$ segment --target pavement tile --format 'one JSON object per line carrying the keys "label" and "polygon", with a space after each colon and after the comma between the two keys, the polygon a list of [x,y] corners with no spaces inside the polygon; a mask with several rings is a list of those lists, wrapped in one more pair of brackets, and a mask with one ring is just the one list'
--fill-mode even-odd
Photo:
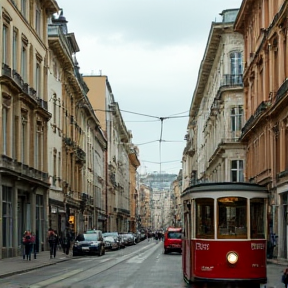
{"label": "pavement tile", "polygon": [[54,265],[60,262],[67,261],[72,259],[72,253],[68,255],[65,254],[61,252],[56,253],[56,258],[54,258],[50,259],[50,256],[49,251],[44,251],[37,254],[35,260],[33,253],[31,256],[31,261],[24,260],[22,256],[0,259],[0,278],[2,278],[21,273],[26,272],[50,265]]}

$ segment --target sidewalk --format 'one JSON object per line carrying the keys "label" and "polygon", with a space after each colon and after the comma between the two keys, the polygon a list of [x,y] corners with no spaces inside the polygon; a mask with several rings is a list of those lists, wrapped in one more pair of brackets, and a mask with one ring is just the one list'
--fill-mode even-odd
{"label": "sidewalk", "polygon": [[15,257],[2,259],[0,261],[0,278],[8,277],[9,276],[20,273],[26,272],[40,268],[45,266],[54,265],[60,262],[67,261],[71,259],[72,259],[72,252],[68,255],[65,254],[61,251],[57,251],[56,258],[50,259],[50,252],[48,251],[45,251],[38,253],[36,259],[34,259],[34,255],[32,253],[31,257],[31,261],[23,260],[22,256]]}
{"label": "sidewalk", "polygon": [[276,264],[288,267],[288,263],[287,259],[282,259],[280,258],[276,259],[278,258],[274,258],[272,259],[267,259],[267,264]]}

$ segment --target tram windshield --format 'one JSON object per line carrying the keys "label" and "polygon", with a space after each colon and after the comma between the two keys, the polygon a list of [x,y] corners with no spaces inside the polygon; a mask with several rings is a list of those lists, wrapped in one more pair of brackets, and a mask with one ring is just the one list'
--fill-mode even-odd
{"label": "tram windshield", "polygon": [[231,237],[236,238],[247,238],[247,199],[239,197],[224,197],[218,199],[218,238],[229,238]]}

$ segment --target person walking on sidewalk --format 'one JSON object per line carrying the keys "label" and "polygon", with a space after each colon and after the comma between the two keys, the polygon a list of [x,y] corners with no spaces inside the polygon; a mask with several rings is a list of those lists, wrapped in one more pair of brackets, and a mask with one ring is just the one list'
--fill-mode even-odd
{"label": "person walking on sidewalk", "polygon": [[34,243],[34,239],[30,231],[28,230],[24,232],[22,240],[24,247],[24,252],[23,257],[24,261],[26,259],[30,261],[31,261],[31,258],[32,246]]}
{"label": "person walking on sidewalk", "polygon": [[52,259],[52,257],[56,258],[57,242],[57,235],[53,229],[51,228],[49,228],[48,231],[48,240],[50,248],[50,259]]}
{"label": "person walking on sidewalk", "polygon": [[283,287],[287,288],[288,286],[288,268],[285,268],[283,272],[282,278],[282,282],[283,282],[285,286]]}

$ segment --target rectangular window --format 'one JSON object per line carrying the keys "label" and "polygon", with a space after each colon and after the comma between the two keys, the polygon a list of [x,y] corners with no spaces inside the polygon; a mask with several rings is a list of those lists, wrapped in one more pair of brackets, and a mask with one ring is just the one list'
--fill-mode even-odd
{"label": "rectangular window", "polygon": [[21,71],[20,71],[22,79],[25,81],[23,82],[27,82],[27,53],[26,46],[23,42],[22,44],[21,55]]}
{"label": "rectangular window", "polygon": [[7,126],[8,120],[7,122],[8,116],[8,112],[6,107],[3,107],[2,110],[2,131],[3,147],[3,154],[6,155],[7,155],[7,133],[8,131]]}
{"label": "rectangular window", "polygon": [[14,30],[13,33],[13,60],[12,58],[13,62],[13,68],[16,72],[17,70],[17,49],[18,39],[18,35],[17,30]]}
{"label": "rectangular window", "polygon": [[241,106],[237,106],[239,107],[233,107],[231,110],[231,131],[234,132],[241,131],[243,123],[243,107]]}
{"label": "rectangular window", "polygon": [[40,30],[41,20],[41,12],[39,8],[36,8],[35,19],[35,29],[38,35],[40,35],[40,31],[42,30]]}
{"label": "rectangular window", "polygon": [[21,161],[24,165],[26,160],[26,155],[27,135],[27,120],[26,115],[22,115],[21,118],[22,123],[21,128]]}
{"label": "rectangular window", "polygon": [[35,138],[34,156],[34,167],[39,170],[40,170],[40,166],[41,148],[41,129],[40,124],[39,126],[37,122],[37,127]]}
{"label": "rectangular window", "polygon": [[237,197],[226,197],[218,199],[218,238],[247,238],[247,201],[245,198]]}
{"label": "rectangular window", "polygon": [[2,186],[2,226],[3,236],[2,234],[3,247],[9,248],[12,247],[12,233],[13,229],[12,214],[12,187]]}
{"label": "rectangular window", "polygon": [[41,68],[40,63],[37,62],[36,64],[35,77],[35,86],[36,92],[38,97],[41,98],[40,95],[41,97]]}
{"label": "rectangular window", "polygon": [[201,237],[202,238],[213,239],[214,237],[214,199],[204,198],[205,199],[200,199],[196,200],[196,217],[197,221],[196,226],[196,236],[197,238]]}
{"label": "rectangular window", "polygon": [[264,234],[265,228],[265,218],[264,199],[256,198],[250,200],[250,207],[251,227],[251,238],[254,239],[265,239],[265,232]]}
{"label": "rectangular window", "polygon": [[26,19],[27,17],[27,0],[21,0],[21,10],[22,14]]}
{"label": "rectangular window", "polygon": [[4,64],[8,64],[8,27],[4,25],[3,24],[2,37],[2,61]]}
{"label": "rectangular window", "polygon": [[231,163],[231,181],[234,182],[242,182],[244,181],[243,170],[243,160],[232,160]]}
{"label": "rectangular window", "polygon": [[241,75],[243,70],[242,67],[242,54],[239,52],[235,52],[230,54],[231,68],[231,75]]}

